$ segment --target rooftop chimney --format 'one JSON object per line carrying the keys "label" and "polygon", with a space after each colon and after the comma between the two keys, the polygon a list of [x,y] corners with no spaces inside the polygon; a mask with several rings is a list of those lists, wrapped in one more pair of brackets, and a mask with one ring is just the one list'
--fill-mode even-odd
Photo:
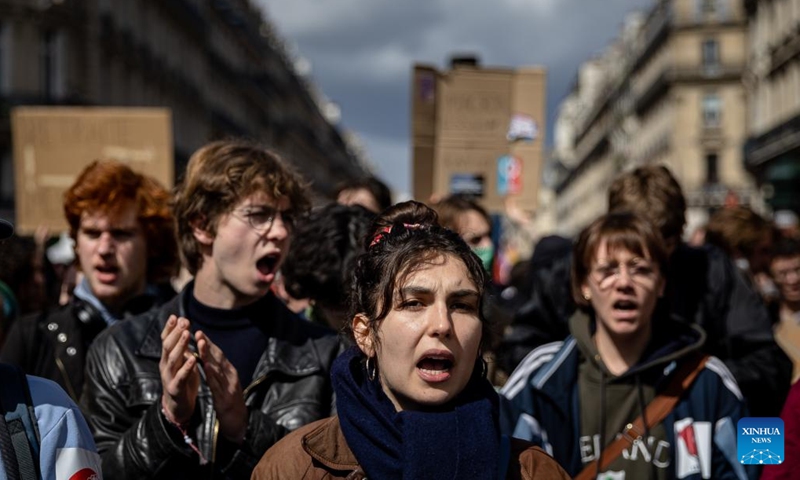
{"label": "rooftop chimney", "polygon": [[450,62],[452,70],[459,67],[478,67],[480,62],[477,55],[471,54],[465,54],[463,55],[456,55],[452,56]]}

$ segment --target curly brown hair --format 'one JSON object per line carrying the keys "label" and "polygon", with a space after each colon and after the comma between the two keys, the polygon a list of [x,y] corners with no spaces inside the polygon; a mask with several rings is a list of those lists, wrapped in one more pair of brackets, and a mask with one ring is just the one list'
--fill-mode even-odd
{"label": "curly brown hair", "polygon": [[202,256],[193,232],[195,227],[204,229],[214,236],[220,219],[224,215],[231,212],[240,201],[257,192],[266,192],[275,202],[285,198],[289,200],[288,214],[295,215],[306,212],[311,205],[304,191],[307,186],[301,179],[275,152],[251,142],[240,140],[222,140],[205,145],[193,154],[189,161],[183,181],[176,189],[174,200],[174,209],[177,222],[176,230],[181,254],[186,267],[191,274],[196,274],[202,263]]}
{"label": "curly brown hair", "polygon": [[81,219],[82,212],[98,212],[113,218],[121,214],[132,202],[136,207],[137,217],[145,238],[147,255],[147,281],[153,283],[167,280],[176,273],[178,264],[177,245],[174,236],[174,219],[170,205],[170,195],[168,190],[152,177],[136,172],[127,165],[118,161],[105,159],[92,162],[79,175],[74,183],[64,194],[64,213],[70,228],[71,237],[76,241]]}

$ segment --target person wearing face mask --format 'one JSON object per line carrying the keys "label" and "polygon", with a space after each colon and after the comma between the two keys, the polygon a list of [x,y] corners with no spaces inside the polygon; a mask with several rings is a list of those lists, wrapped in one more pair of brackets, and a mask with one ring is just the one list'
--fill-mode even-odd
{"label": "person wearing face mask", "polygon": [[478,258],[457,234],[438,225],[435,212],[419,202],[405,202],[390,208],[376,220],[364,242],[366,252],[360,256],[354,273],[350,328],[354,345],[335,361],[332,373],[338,415],[294,431],[266,453],[254,472],[252,479],[367,479],[568,478],[563,470],[544,452],[525,442],[500,436],[497,413],[498,396],[483,375],[485,371],[480,351],[490,329],[480,310],[487,275]]}
{"label": "person wearing face mask", "polygon": [[541,444],[575,478],[696,479],[751,479],[758,473],[739,463],[736,448],[736,424],[747,413],[741,392],[723,362],[700,351],[706,336],[701,327],[679,321],[655,308],[666,287],[667,250],[656,228],[633,213],[610,213],[596,220],[579,235],[573,251],[572,294],[580,310],[569,319],[570,335],[565,340],[541,346],[530,354],[530,361],[514,372],[503,389],[502,424],[506,433]]}
{"label": "person wearing face mask", "polygon": [[442,226],[458,233],[480,259],[485,270],[491,272],[494,259],[494,246],[492,239],[491,219],[487,211],[479,204],[467,196],[461,195],[451,195],[437,202],[433,207],[439,216],[439,220]]}
{"label": "person wearing face mask", "polygon": [[[454,194],[440,200],[431,207],[438,213],[440,225],[458,233],[480,260],[485,271],[491,276],[494,260],[495,249],[492,237],[492,223],[488,212],[478,203],[469,196]],[[490,280],[485,291],[485,296],[483,304],[483,312],[486,317],[490,318],[497,331],[503,331],[510,322],[512,318],[502,296],[502,286],[495,283]],[[494,385],[502,385],[510,372],[501,368],[497,360],[497,350],[499,346],[499,339],[494,339],[492,344],[488,344],[484,352],[488,361],[489,369],[488,377]]]}

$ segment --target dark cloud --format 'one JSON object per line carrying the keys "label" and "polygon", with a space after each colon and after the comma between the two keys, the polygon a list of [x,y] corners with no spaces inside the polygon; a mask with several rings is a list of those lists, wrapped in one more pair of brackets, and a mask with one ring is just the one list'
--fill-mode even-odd
{"label": "dark cloud", "polygon": [[398,190],[409,191],[409,103],[410,75],[414,63],[429,63],[444,69],[452,53],[476,53],[484,65],[516,67],[530,65],[544,65],[548,71],[547,112],[549,138],[558,104],[572,87],[580,63],[602,52],[615,38],[628,12],[651,6],[654,0],[497,0],[490,2],[455,0],[412,0],[400,2],[377,0],[258,0],[284,37],[295,44],[298,52],[313,63],[312,78],[326,96],[341,105],[343,126],[361,136],[380,174]]}

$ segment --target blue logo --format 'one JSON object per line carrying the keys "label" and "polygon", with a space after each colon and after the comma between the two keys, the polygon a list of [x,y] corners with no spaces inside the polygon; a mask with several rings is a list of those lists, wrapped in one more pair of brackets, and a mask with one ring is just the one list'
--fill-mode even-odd
{"label": "blue logo", "polygon": [[784,460],[784,423],[782,419],[771,417],[746,417],[738,420],[737,431],[737,451],[740,463],[748,465],[756,465],[781,464]]}

